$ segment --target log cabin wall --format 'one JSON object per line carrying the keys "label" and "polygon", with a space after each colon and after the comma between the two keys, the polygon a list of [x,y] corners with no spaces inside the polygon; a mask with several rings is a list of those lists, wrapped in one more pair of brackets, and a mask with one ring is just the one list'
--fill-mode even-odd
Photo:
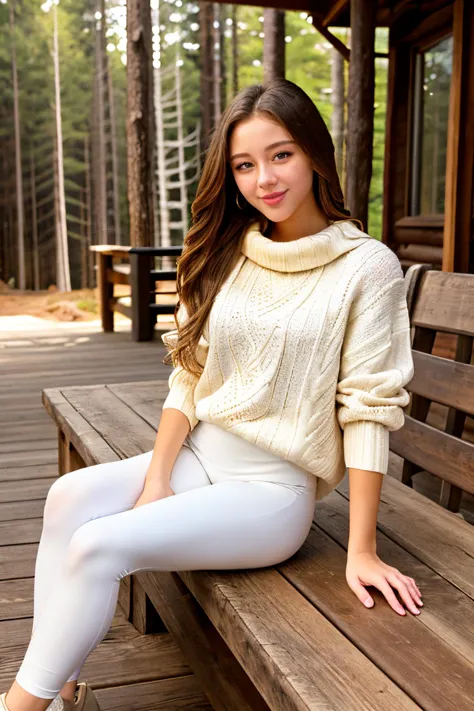
{"label": "log cabin wall", "polygon": [[[474,27],[474,6],[467,0],[456,0],[452,2],[421,3],[417,9],[411,8],[390,26],[388,98],[384,185],[385,189],[383,232],[383,241],[397,253],[404,271],[413,263],[429,263],[439,269],[473,273],[473,227],[474,99],[474,50],[469,47],[468,37],[472,35]],[[449,115],[444,115],[444,132],[439,135],[446,145],[444,200],[432,200],[435,205],[441,204],[442,209],[431,213],[421,207],[419,197],[421,193],[420,156],[424,128],[422,111],[423,69],[420,54],[453,36],[452,65],[449,94]],[[435,192],[436,188],[434,176],[430,176]]]}

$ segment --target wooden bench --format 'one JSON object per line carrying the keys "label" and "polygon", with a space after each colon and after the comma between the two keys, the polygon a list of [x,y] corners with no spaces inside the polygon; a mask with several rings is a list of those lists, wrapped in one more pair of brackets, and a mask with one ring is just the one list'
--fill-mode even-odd
{"label": "wooden bench", "polygon": [[[450,485],[474,494],[474,443],[459,434],[459,416],[452,431],[435,427],[419,398],[436,399],[451,412],[472,412],[474,368],[466,354],[466,341],[462,339],[459,354],[465,363],[441,362],[439,357],[415,350],[416,373],[413,382],[413,402],[406,427],[391,435],[390,470],[383,483],[377,530],[377,551],[382,558],[416,580],[423,594],[424,606],[420,615],[398,616],[377,589],[369,588],[377,603],[371,611],[364,608],[344,581],[349,519],[348,477],[328,496],[316,503],[313,525],[305,543],[294,556],[280,565],[249,571],[142,572],[121,580],[120,602],[127,615],[142,632],[168,630],[174,637],[215,709],[230,711],[377,710],[469,711],[474,705],[474,528],[470,523],[402,482],[417,476],[412,469],[408,478],[403,457],[444,479]],[[167,380],[43,390],[43,403],[58,425],[60,473],[92,464],[130,457],[153,449],[163,401],[168,393]],[[425,329],[451,329],[472,341],[474,333],[474,275],[459,275],[414,269],[406,277],[416,343],[426,346]]]}
{"label": "wooden bench", "polygon": [[[114,331],[114,313],[119,312],[132,320],[132,338],[136,341],[152,340],[158,315],[175,313],[175,303],[163,303],[158,297],[165,295],[176,295],[176,269],[166,270],[154,268],[155,257],[173,256],[178,258],[182,253],[182,246],[160,247],[136,247],[112,245],[93,245],[89,249],[97,254],[98,286],[102,327],[105,332]],[[114,288],[116,284],[131,285],[131,296],[124,299],[115,295]],[[129,261],[123,264],[123,258]]]}

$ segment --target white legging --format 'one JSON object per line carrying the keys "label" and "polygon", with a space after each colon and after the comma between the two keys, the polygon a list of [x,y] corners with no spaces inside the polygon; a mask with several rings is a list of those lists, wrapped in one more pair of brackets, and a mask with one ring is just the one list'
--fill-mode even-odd
{"label": "white legging", "polygon": [[132,509],[143,490],[152,451],[123,460],[91,466],[63,475],[50,488],[45,504],[42,534],[38,550],[35,574],[33,635],[15,681],[28,692],[45,699],[53,699],[68,680],[77,679],[85,660],[109,630],[116,609],[120,579],[142,570],[169,571],[257,568],[274,565],[289,558],[301,547],[309,532],[314,512],[317,479],[303,469],[215,425],[201,421],[187,437],[173,467],[170,483],[175,495]]}

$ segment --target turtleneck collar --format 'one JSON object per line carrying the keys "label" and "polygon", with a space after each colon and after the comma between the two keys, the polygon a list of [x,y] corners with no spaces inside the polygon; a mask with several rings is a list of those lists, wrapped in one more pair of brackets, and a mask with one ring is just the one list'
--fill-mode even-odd
{"label": "turtleneck collar", "polygon": [[244,255],[257,264],[265,268],[282,272],[294,272],[312,269],[329,263],[343,254],[355,248],[365,241],[371,238],[348,220],[334,222],[326,228],[315,234],[296,239],[288,242],[276,242],[260,233],[258,222],[253,223],[248,229],[243,240],[241,250]]}

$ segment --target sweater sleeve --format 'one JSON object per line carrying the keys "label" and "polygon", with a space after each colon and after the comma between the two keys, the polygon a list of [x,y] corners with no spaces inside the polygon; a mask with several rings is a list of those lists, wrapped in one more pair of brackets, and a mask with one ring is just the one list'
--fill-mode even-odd
{"label": "sweater sleeve", "polygon": [[386,474],[388,470],[389,432],[400,429],[404,423],[404,408],[410,403],[410,396],[405,387],[413,377],[414,366],[411,348],[410,326],[403,273],[397,257],[392,251],[380,271],[365,278],[360,290],[360,295],[353,301],[343,343],[336,397],[337,419],[343,431],[344,456],[346,467],[380,472]]}
{"label": "sweater sleeve", "polygon": [[[177,409],[184,413],[188,419],[190,424],[190,431],[192,431],[199,421],[196,417],[195,413],[194,392],[197,384],[200,378],[186,370],[178,364],[171,373],[168,380],[169,392],[163,404],[162,409],[171,408]],[[207,357],[209,343],[201,334],[196,354],[199,363],[204,367]],[[175,349],[178,338],[178,329],[174,329],[165,333],[160,337],[169,350]],[[187,317],[187,312],[183,303],[181,304],[177,314],[177,318],[179,326],[183,325]]]}

